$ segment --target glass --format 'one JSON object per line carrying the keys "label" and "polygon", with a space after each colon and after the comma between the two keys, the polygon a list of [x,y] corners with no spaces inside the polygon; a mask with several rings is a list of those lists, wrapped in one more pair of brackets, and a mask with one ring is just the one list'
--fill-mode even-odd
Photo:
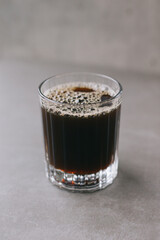
{"label": "glass", "polygon": [[107,76],[93,73],[68,73],[51,77],[42,82],[39,87],[39,93],[41,108],[43,125],[45,152],[45,156],[46,174],[51,183],[58,186],[69,190],[78,191],[94,191],[104,188],[113,182],[117,175],[118,167],[118,146],[120,119],[122,92],[122,87],[119,82]]}

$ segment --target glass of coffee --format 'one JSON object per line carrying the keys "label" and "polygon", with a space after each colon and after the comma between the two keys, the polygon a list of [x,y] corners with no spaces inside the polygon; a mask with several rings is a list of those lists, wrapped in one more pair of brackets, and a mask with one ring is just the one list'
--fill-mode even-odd
{"label": "glass of coffee", "polygon": [[120,117],[122,94],[122,87],[119,82],[107,76],[93,73],[68,73],[51,77],[42,82],[39,87],[39,93],[41,108],[43,125],[45,153],[46,174],[50,182],[62,188],[74,191],[85,191],[87,192],[102,189],[111,184],[117,175],[118,167],[118,143],[119,135]]}

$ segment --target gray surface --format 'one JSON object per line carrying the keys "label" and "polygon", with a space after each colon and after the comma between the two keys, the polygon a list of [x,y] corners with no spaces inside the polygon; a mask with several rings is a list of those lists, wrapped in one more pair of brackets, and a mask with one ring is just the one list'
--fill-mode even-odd
{"label": "gray surface", "polygon": [[[92,67],[77,67],[72,65],[39,63],[30,62],[0,62],[0,81],[1,85],[0,90],[0,152],[1,156],[0,161],[0,240],[26,240],[30,239],[37,240],[51,239],[64,240],[72,239],[111,240],[145,240],[156,240],[160,239],[160,162],[160,81],[159,76],[141,74],[130,72],[119,72],[112,69],[107,69]],[[52,186],[45,177],[43,160],[44,156],[40,112],[37,91],[37,86],[44,78],[54,74],[71,71],[84,70],[105,73],[120,80],[124,88],[124,97],[121,124],[120,147],[120,168],[118,177],[113,185],[104,190],[90,194],[71,193]]]}
{"label": "gray surface", "polygon": [[10,1],[4,0],[0,0],[0,59],[10,58],[39,59],[67,61],[71,62],[91,64],[106,65],[122,69],[131,69],[156,72],[160,74],[160,0],[135,0],[133,1],[123,0],[118,1],[104,0],[33,0],[22,1],[20,0],[14,0]]}

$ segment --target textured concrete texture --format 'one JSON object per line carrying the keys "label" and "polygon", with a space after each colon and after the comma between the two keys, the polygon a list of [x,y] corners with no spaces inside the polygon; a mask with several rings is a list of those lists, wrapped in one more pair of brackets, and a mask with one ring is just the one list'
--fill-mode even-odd
{"label": "textured concrete texture", "polygon": [[136,0],[132,1],[124,0],[119,1],[103,0],[51,0],[33,0],[29,0],[25,1],[17,0],[8,1],[4,0],[0,0],[0,59],[10,58],[37,59],[55,60],[91,64],[95,64],[119,68],[120,69],[131,69],[149,72],[155,72],[160,73],[160,0]]}
{"label": "textured concrete texture", "polygon": [[[160,85],[159,76],[139,73],[118,71],[113,69],[88,66],[81,66],[52,63],[48,64],[31,62],[0,62],[0,132],[0,183],[0,240],[26,240],[30,239],[39,240],[50,239],[61,240],[82,240],[80,239],[89,240],[145,240],[160,240],[160,193],[159,189],[160,185],[160,110],[159,106],[160,98]],[[44,161],[44,155],[41,118],[37,90],[38,85],[42,80],[51,75],[60,73],[74,71],[88,71],[104,73],[118,79],[122,84],[124,89],[120,141],[120,165],[118,177],[112,185],[104,190],[98,192],[87,194],[71,193],[57,188],[51,185],[45,177],[43,159]]]}

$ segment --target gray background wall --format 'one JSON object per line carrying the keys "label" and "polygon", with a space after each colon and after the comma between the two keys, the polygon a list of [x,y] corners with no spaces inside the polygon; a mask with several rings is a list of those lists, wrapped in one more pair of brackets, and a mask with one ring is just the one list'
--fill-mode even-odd
{"label": "gray background wall", "polygon": [[137,71],[160,73],[160,0],[118,0],[116,1],[110,0],[28,0],[24,1],[20,0],[0,0],[0,60],[7,59],[33,59],[37,60],[41,59],[47,61],[59,61],[98,65],[107,66],[124,70],[129,69]]}

